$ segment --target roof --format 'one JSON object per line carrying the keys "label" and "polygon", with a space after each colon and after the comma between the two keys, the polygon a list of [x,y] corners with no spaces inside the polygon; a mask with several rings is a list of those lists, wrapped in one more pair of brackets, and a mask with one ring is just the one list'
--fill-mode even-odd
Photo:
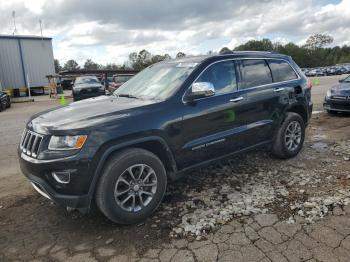
{"label": "roof", "polygon": [[30,35],[0,35],[0,39],[22,39],[39,40],[52,40],[52,38],[50,37],[46,37]]}
{"label": "roof", "polygon": [[254,57],[259,58],[287,58],[288,56],[283,54],[275,53],[277,52],[257,51],[232,51],[232,52],[224,54],[207,55],[195,56],[191,56],[180,58],[164,61],[167,62],[173,62],[194,63],[200,63],[207,59],[214,60],[220,58],[229,58],[227,59],[234,58]]}

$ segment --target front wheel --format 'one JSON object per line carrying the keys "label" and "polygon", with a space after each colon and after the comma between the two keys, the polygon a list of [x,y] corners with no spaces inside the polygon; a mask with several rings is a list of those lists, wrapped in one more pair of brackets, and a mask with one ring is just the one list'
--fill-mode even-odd
{"label": "front wheel", "polygon": [[132,224],[140,222],[144,220],[152,214],[161,202],[165,193],[167,184],[167,178],[165,169],[160,159],[155,155],[147,150],[135,148],[131,148],[122,151],[113,156],[108,162],[105,167],[99,182],[96,193],[96,203],[101,212],[108,218],[116,223],[125,224]]}
{"label": "front wheel", "polygon": [[304,142],[305,136],[305,126],[304,122],[302,118],[299,114],[292,112],[288,112],[284,121],[280,127],[276,135],[272,148],[272,154],[279,158],[285,159],[290,158],[295,156],[299,153],[302,148]]}

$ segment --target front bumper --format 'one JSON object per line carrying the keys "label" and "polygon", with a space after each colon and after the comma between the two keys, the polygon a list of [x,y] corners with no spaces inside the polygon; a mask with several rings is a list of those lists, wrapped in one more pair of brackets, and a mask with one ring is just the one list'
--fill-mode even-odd
{"label": "front bumper", "polygon": [[97,91],[90,92],[78,91],[80,92],[75,92],[73,93],[74,99],[75,100],[81,100],[95,97],[105,95],[105,91],[103,90],[99,90]]}
{"label": "front bumper", "polygon": [[[20,153],[19,161],[22,172],[31,182],[34,188],[41,194],[57,203],[67,207],[82,209],[89,209],[91,199],[88,194],[91,180],[89,176],[89,168],[90,164],[80,160],[76,156],[68,157],[63,159],[47,160],[42,160],[34,159],[22,153]],[[52,172],[57,171],[61,171],[63,170],[69,170],[71,173],[71,180],[69,184],[61,184],[54,179]]]}
{"label": "front bumper", "polygon": [[330,99],[326,98],[324,102],[323,106],[325,110],[333,111],[346,112],[350,112],[350,99],[343,99],[345,100],[337,99]]}

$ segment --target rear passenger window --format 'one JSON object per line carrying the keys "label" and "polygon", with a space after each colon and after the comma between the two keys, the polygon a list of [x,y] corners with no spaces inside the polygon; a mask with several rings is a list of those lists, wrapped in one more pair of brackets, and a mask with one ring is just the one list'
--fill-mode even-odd
{"label": "rear passenger window", "polygon": [[291,80],[299,78],[298,77],[295,72],[287,62],[282,60],[269,60],[271,59],[267,60],[271,69],[274,82],[279,82]]}
{"label": "rear passenger window", "polygon": [[272,78],[270,70],[268,66],[265,61],[266,60],[258,59],[253,59],[251,60],[241,60],[240,65],[241,78],[240,85],[240,89],[243,89],[258,86],[272,83]]}
{"label": "rear passenger window", "polygon": [[219,62],[212,65],[204,71],[200,77],[198,78],[196,82],[208,82],[212,83],[215,89],[215,94],[218,95],[227,93],[231,93],[237,89],[236,76],[235,69],[233,61],[225,61],[223,62]]}

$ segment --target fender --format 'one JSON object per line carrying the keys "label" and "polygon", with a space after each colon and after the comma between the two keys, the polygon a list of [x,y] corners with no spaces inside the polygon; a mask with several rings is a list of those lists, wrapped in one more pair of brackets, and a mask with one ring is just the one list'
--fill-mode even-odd
{"label": "fender", "polygon": [[[165,149],[167,153],[167,155],[171,162],[171,165],[174,171],[173,173],[176,174],[177,172],[177,166],[172,152],[170,148],[164,139],[158,136],[150,136],[148,137],[144,137],[142,138],[129,140],[122,143],[116,144],[111,146],[104,152],[99,161],[96,169],[94,173],[93,177],[89,190],[88,194],[89,202],[89,208],[90,210],[91,203],[95,190],[95,188],[100,177],[101,173],[101,171],[105,163],[109,156],[119,149],[131,146],[140,143],[144,142],[155,141],[160,142]],[[173,174],[169,174],[170,178],[172,178]]]}

